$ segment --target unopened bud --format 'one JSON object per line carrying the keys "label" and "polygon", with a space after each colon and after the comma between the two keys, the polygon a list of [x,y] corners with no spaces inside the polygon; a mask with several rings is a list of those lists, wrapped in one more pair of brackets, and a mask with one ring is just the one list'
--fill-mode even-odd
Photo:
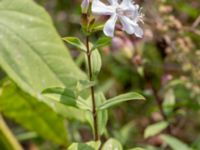
{"label": "unopened bud", "polygon": [[82,11],[82,13],[86,14],[88,10],[90,4],[90,0],[83,0],[81,5]]}

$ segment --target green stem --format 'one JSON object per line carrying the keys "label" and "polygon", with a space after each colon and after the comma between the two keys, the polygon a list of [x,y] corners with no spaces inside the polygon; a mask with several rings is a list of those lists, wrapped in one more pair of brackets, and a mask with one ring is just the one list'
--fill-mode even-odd
{"label": "green stem", "polygon": [[[99,139],[98,129],[97,118],[96,104],[94,90],[94,86],[91,86],[90,90],[92,98],[92,113],[93,117],[94,133],[94,140],[96,141],[100,140]],[[91,54],[89,44],[89,36],[87,36],[86,39],[87,55],[88,66],[89,74],[89,78],[91,82],[93,79],[92,71],[91,60]]]}
{"label": "green stem", "polygon": [[7,146],[9,146],[9,149],[14,150],[23,150],[23,149],[16,139],[15,137],[10,130],[4,120],[2,116],[0,114],[0,134],[4,135],[3,136],[4,139],[5,137],[6,142],[8,142]]}

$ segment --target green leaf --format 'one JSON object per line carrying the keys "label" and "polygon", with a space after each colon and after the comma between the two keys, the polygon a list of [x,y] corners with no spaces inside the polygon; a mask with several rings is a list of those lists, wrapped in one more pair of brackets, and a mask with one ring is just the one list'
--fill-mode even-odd
{"label": "green leaf", "polygon": [[114,132],[114,137],[119,140],[122,145],[124,145],[128,142],[131,141],[131,138],[130,138],[133,133],[133,132],[135,128],[135,123],[134,125],[133,121],[132,121],[128,123],[123,126],[118,130]]}
{"label": "green leaf", "polygon": [[90,110],[88,111],[92,112],[92,106],[91,108],[87,101],[83,99],[83,98],[79,96],[77,100],[77,107],[83,110]]}
{"label": "green leaf", "polygon": [[152,125],[150,125],[145,129],[144,133],[144,137],[147,138],[152,136],[156,136],[154,135],[158,134],[165,129],[166,129],[169,124],[167,123],[169,122],[163,121],[159,122],[158,122]]}
{"label": "green leaf", "polygon": [[164,97],[164,101],[162,105],[163,105],[164,111],[166,114],[174,113],[173,112],[173,111],[176,101],[175,95],[173,90],[172,89],[168,89],[165,94]]}
{"label": "green leaf", "polygon": [[[43,90],[49,87],[70,87],[79,80],[83,80],[86,79],[86,75],[76,66],[71,57],[63,42],[54,27],[52,21],[49,16],[45,9],[41,7],[31,0],[1,0],[0,5],[0,38],[1,36],[0,45],[0,65],[13,81],[15,81],[20,88],[31,95],[36,98],[44,101],[56,111],[62,113],[60,110],[61,104],[55,104],[51,102],[40,94]],[[66,117],[80,117],[67,113],[63,114]],[[71,113],[72,109],[73,108],[69,108]],[[69,109],[66,106],[65,109]],[[79,110],[75,110],[76,112]]]}
{"label": "green leaf", "polygon": [[67,150],[99,150],[100,144],[101,144],[98,140],[98,142],[91,141],[93,142],[83,143],[73,143],[72,146],[71,144]]}
{"label": "green leaf", "polygon": [[82,98],[77,96],[75,92],[70,89],[64,88],[57,87],[53,88],[50,88],[46,89],[41,93],[44,95],[49,98],[65,105],[74,107],[78,108],[78,106],[79,106],[86,108],[90,110],[90,108],[87,104]]}
{"label": "green leaf", "polygon": [[79,91],[83,91],[81,90],[87,89],[95,85],[96,84],[95,81],[81,80],[77,82],[76,89]]}
{"label": "green leaf", "polygon": [[103,47],[107,45],[111,42],[111,38],[109,37],[102,37],[100,38],[99,38],[92,48],[91,50],[94,50],[98,48]]}
{"label": "green leaf", "polygon": [[169,135],[162,135],[161,138],[163,140],[174,150],[191,150],[191,148],[189,148],[189,146],[184,143],[176,138]]}
{"label": "green leaf", "polygon": [[[108,114],[107,110],[102,110],[97,112],[98,116],[97,119],[99,120],[97,121],[98,127],[98,132],[101,136],[106,130],[106,127],[108,119]],[[102,103],[106,101],[106,99],[103,93],[99,92],[101,93],[97,93],[96,95],[97,107],[102,104]]]}
{"label": "green leaf", "polygon": [[74,143],[67,149],[70,150],[95,150],[92,146],[82,143]]}
{"label": "green leaf", "polygon": [[91,64],[93,76],[94,74],[95,76],[100,72],[102,64],[101,56],[98,50],[96,49],[92,51],[91,56]]}
{"label": "green leaf", "polygon": [[86,46],[80,41],[81,40],[75,37],[64,37],[63,40],[70,44],[74,46],[80,50],[84,51],[82,52],[87,52],[87,50]]}
{"label": "green leaf", "polygon": [[193,150],[199,150],[200,148],[200,137],[199,136],[193,141],[191,147],[192,145]]}
{"label": "green leaf", "polygon": [[101,142],[99,141],[90,141],[92,142],[87,142],[88,145],[92,146],[95,150],[99,150],[100,146],[101,146]]}
{"label": "green leaf", "polygon": [[72,106],[76,106],[76,100],[77,98],[75,94],[72,90],[65,88],[56,87],[54,88],[50,88],[46,89],[41,93],[44,95],[54,100],[66,105]]}
{"label": "green leaf", "polygon": [[[108,114],[107,110],[101,110],[103,111],[98,111],[97,114],[98,115],[97,120],[98,128],[98,132],[101,136],[106,130],[106,126],[108,119]],[[101,92],[95,94],[96,105],[97,107],[102,104],[106,100],[104,94]],[[93,120],[92,111],[88,112],[87,115],[87,119],[94,132]],[[91,95],[86,101],[89,106],[91,109],[92,110],[92,104]]]}
{"label": "green leaf", "polygon": [[54,111],[45,104],[42,102],[40,102],[34,98],[23,92],[14,84],[7,81],[4,85],[1,91],[0,98],[0,112],[1,112],[7,117],[13,120],[29,130],[35,131],[36,132],[43,137],[48,139],[56,143],[60,144],[65,145],[68,143],[67,138],[67,134],[66,129],[64,125],[63,119],[57,115]]}
{"label": "green leaf", "polygon": [[141,95],[137,93],[133,92],[131,92],[129,93],[123,94],[110,99],[105,102],[98,107],[98,110],[103,110],[114,106],[126,101],[133,100],[145,100],[145,98]]}
{"label": "green leaf", "polygon": [[103,30],[104,26],[104,24],[99,24],[101,25],[93,25],[91,31],[92,29],[92,33]]}
{"label": "green leaf", "polygon": [[56,112],[60,114],[62,114],[62,116],[68,119],[72,120],[76,119],[75,120],[82,122],[86,122],[87,120],[87,111],[79,109],[75,109],[77,108],[67,106],[60,103],[56,103],[55,101],[52,101],[52,107],[55,108],[56,108]]}
{"label": "green leaf", "polygon": [[102,150],[123,150],[122,145],[115,139],[112,138],[110,139],[103,145]]}

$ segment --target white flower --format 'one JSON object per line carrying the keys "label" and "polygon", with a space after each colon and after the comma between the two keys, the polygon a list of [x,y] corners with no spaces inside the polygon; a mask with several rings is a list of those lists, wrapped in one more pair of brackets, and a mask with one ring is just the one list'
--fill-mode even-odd
{"label": "white flower", "polygon": [[83,0],[81,5],[82,11],[83,13],[87,13],[89,7],[90,1],[91,0]]}
{"label": "white flower", "polygon": [[99,0],[93,0],[92,5],[92,11],[94,14],[101,15],[107,15],[111,16],[105,24],[104,28],[103,32],[104,30],[105,35],[112,37],[114,36],[115,25],[118,19],[119,19],[123,27],[124,32],[125,31],[129,34],[134,34],[138,37],[142,37],[143,35],[143,30],[139,27],[138,22],[140,21],[142,22],[143,13],[142,15],[140,12],[139,6],[130,0],[122,0],[121,4],[120,2],[119,4],[118,0],[108,0],[110,4],[111,5],[106,5]]}

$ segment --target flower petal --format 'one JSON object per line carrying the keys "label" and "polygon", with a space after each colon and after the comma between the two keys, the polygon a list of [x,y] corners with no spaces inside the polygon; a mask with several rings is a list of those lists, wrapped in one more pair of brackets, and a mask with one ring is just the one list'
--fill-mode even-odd
{"label": "flower petal", "polygon": [[111,17],[106,23],[103,30],[105,35],[108,36],[113,37],[114,35],[115,26],[117,19],[118,18],[116,14],[113,14]]}
{"label": "flower petal", "polygon": [[118,4],[118,0],[108,0],[111,5],[117,5]]}
{"label": "flower petal", "polygon": [[121,1],[120,6],[124,8],[125,9],[139,9],[139,5],[135,4],[134,1],[130,0],[122,0],[122,3]]}
{"label": "flower petal", "polygon": [[132,3],[132,0],[131,0],[122,0],[121,4],[119,5],[124,6],[128,6],[134,3]]}
{"label": "flower petal", "polygon": [[144,33],[142,28],[141,28],[137,25],[135,26],[134,27],[135,31],[135,35],[140,38],[142,38]]}
{"label": "flower petal", "polygon": [[140,14],[139,5],[135,4],[130,0],[123,0],[120,5],[120,7],[124,12],[125,15],[123,16],[126,16],[130,18],[130,19],[136,23],[142,18],[142,14]]}
{"label": "flower petal", "polygon": [[92,12],[99,15],[112,15],[115,11],[113,7],[112,6],[108,6],[103,3],[99,0],[93,0],[92,5]]}
{"label": "flower petal", "polygon": [[143,32],[142,28],[139,27],[139,25],[127,17],[123,16],[119,18],[122,25],[123,26],[123,30],[124,30],[129,34],[134,34],[138,37],[142,38],[143,34]]}
{"label": "flower petal", "polygon": [[127,32],[129,34],[133,34],[135,31],[132,24],[133,24],[132,19],[131,21],[128,17],[122,16],[119,18],[121,23],[123,27],[123,30]]}

